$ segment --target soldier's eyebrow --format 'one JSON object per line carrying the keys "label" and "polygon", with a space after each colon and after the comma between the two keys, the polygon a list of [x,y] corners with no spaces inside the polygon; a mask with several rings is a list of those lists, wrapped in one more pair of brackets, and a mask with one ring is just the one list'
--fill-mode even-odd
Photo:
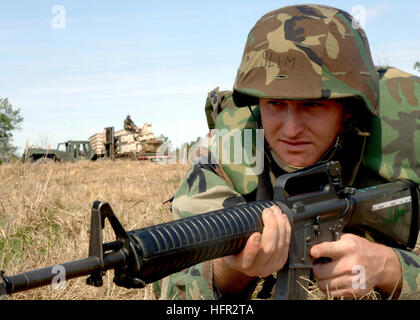
{"label": "soldier's eyebrow", "polygon": [[303,104],[305,106],[323,106],[323,102],[319,101],[304,101]]}
{"label": "soldier's eyebrow", "polygon": [[283,100],[275,99],[267,99],[266,103],[276,105],[285,105],[284,101]]}

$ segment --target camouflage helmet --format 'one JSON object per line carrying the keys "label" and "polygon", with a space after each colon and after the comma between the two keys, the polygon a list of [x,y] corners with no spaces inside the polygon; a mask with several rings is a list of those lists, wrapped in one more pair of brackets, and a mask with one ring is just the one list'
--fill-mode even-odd
{"label": "camouflage helmet", "polygon": [[233,100],[238,107],[250,106],[258,104],[258,98],[270,98],[296,100],[356,98],[368,109],[370,115],[376,115],[378,111],[379,88],[378,77],[373,63],[367,38],[364,32],[347,12],[331,7],[319,5],[295,5],[278,9],[265,14],[256,24],[249,34],[234,85]]}

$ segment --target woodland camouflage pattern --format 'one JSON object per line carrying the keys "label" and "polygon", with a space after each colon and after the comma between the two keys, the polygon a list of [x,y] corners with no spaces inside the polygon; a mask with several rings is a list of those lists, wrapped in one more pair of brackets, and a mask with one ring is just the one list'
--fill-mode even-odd
{"label": "woodland camouflage pattern", "polygon": [[294,100],[313,99],[331,99],[351,97],[357,97],[362,100],[373,114],[377,114],[378,86],[378,77],[373,64],[367,38],[362,28],[352,28],[353,19],[347,12],[326,6],[312,5],[302,5],[282,8],[268,13],[259,20],[249,34],[234,86],[235,93],[234,98],[237,106],[253,105],[257,104],[256,98],[262,97]]}
{"label": "woodland camouflage pattern", "polygon": [[[220,91],[217,87],[208,94],[205,109],[210,133],[195,150],[191,160],[191,169],[175,194],[172,208],[175,219],[246,203],[247,196],[256,190],[258,183],[258,171],[253,163],[249,163],[242,157],[242,163],[228,162],[222,155],[226,150],[231,156],[232,149],[225,136],[219,134],[221,130],[244,133],[247,129],[256,132],[257,124],[246,106],[251,106],[255,117],[259,121],[259,107],[255,104],[259,97],[302,99],[357,97],[362,100],[372,116],[387,108],[382,104],[396,100],[395,108],[384,114],[384,118],[373,117],[373,123],[382,124],[382,132],[375,127],[370,140],[365,165],[381,175],[383,181],[396,177],[407,176],[414,179],[418,172],[418,162],[407,160],[415,153],[413,159],[420,159],[419,150],[415,150],[412,137],[420,137],[413,132],[419,130],[415,115],[418,110],[420,82],[410,75],[395,78],[395,72],[385,74],[380,86],[388,88],[386,92],[381,92],[381,98],[387,95],[390,99],[383,99],[379,108],[379,78],[372,61],[367,40],[362,29],[353,29],[351,24],[352,18],[348,13],[329,7],[312,5],[282,8],[264,15],[250,33],[234,87],[234,91]],[[213,285],[212,263],[207,261],[153,283],[156,294],[162,299],[216,299],[220,296]],[[420,299],[420,257],[412,252],[395,250],[400,260],[403,272],[403,285],[399,299]],[[411,139],[402,141],[394,128],[404,127],[411,123]],[[242,140],[243,153],[251,157],[261,151],[255,144],[250,151]],[[407,147],[402,161],[397,151]],[[239,298],[250,298],[252,289]],[[270,168],[270,177],[273,184],[276,177]],[[272,41],[273,36],[280,37],[281,41]],[[389,138],[385,130],[391,129]],[[381,141],[379,150],[375,143]],[[408,113],[412,118],[404,120]],[[254,174],[249,174],[249,169],[254,170]],[[396,123],[397,118],[403,121]],[[308,66],[312,73],[308,74]],[[414,79],[415,83],[407,83]]]}
{"label": "woodland camouflage pattern", "polygon": [[[420,78],[395,68],[377,68],[380,75],[380,116],[373,118],[366,152],[364,158],[365,164],[387,180],[393,180],[399,178],[406,178],[420,184]],[[420,299],[420,258],[413,253],[397,250],[403,271],[403,286],[400,299]],[[420,255],[420,239],[418,239],[415,252]]]}
{"label": "woodland camouflage pattern", "polygon": [[[243,162],[238,164],[223,159],[221,150],[231,150],[228,140],[229,135],[221,136],[216,133],[222,130],[229,132],[248,130],[256,131],[256,124],[248,109],[236,107],[232,99],[232,91],[220,91],[216,88],[209,93],[206,103],[205,110],[207,117],[209,129],[213,128],[206,138],[195,148],[190,158],[192,165],[186,177],[180,185],[175,195],[173,203],[172,210],[175,219],[186,217],[236,205],[243,204],[247,202],[242,196],[253,191],[257,188],[258,174],[247,174],[246,169],[252,169],[256,166],[248,164],[243,156]],[[217,298],[217,294],[213,290],[212,281],[213,277],[211,261],[207,261],[165,278],[153,284],[156,294],[162,299],[202,299],[211,300]],[[252,109],[259,115],[258,106]],[[243,154],[247,152],[242,143]],[[255,145],[252,150],[255,155]],[[218,114],[213,110],[218,110]],[[275,178],[273,174],[273,183]]]}
{"label": "woodland camouflage pattern", "polygon": [[[194,163],[191,167],[186,179],[182,182],[175,196],[173,204],[173,213],[175,218],[182,218],[197,214],[241,204],[247,203],[243,196],[252,192],[257,188],[258,176],[245,174],[246,165],[228,164],[215,161],[216,157],[210,154],[211,147],[205,148],[206,143],[215,144],[214,129],[201,144],[201,149],[197,149],[193,159]],[[155,291],[161,299],[212,299],[217,298],[217,294],[212,289],[212,271],[211,262],[205,262],[153,283]],[[255,123],[248,110],[244,108],[238,108],[231,101],[232,91],[219,92],[217,88],[209,93],[218,92],[220,105],[213,106],[222,110],[219,115],[214,117],[215,128],[227,128],[233,129],[255,128]],[[420,299],[420,257],[414,253],[395,249],[400,260],[403,272],[403,285],[399,299]],[[213,161],[206,164],[206,159],[199,159],[203,157],[212,157]],[[415,252],[420,253],[420,243],[418,239]],[[275,178],[274,174],[270,171],[271,180],[274,185]],[[254,114],[259,116],[258,107],[254,107]]]}
{"label": "woodland camouflage pattern", "polygon": [[383,75],[380,81],[380,117],[375,117],[372,121],[371,137],[369,138],[367,152],[364,160],[368,166],[388,180],[404,178],[420,183],[420,78],[395,68],[383,68],[379,70]]}

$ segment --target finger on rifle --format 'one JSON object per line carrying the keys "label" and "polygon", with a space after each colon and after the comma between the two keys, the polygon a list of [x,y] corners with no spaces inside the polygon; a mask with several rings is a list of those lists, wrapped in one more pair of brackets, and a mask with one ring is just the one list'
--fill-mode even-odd
{"label": "finger on rifle", "polygon": [[285,229],[284,240],[287,245],[289,245],[290,241],[291,231],[291,226],[288,218],[286,214],[282,214],[282,218],[284,222],[285,226]]}
{"label": "finger on rifle", "polygon": [[310,251],[310,256],[311,254],[312,258],[317,259],[323,257],[330,258],[333,260],[337,259],[345,255],[348,250],[348,249],[345,242],[338,240],[340,241],[324,242],[313,246]]}
{"label": "finger on rifle", "polygon": [[345,259],[341,259],[349,251],[347,241],[338,240],[340,241],[326,242],[316,245],[313,248],[312,247],[310,253],[313,259],[326,258],[331,258],[331,261],[326,263],[320,263],[314,264],[313,270],[314,274],[317,279],[327,279],[335,277],[342,276],[351,272],[351,267],[347,264]]}
{"label": "finger on rifle", "polygon": [[280,213],[276,209],[276,207],[272,207],[264,210],[262,216],[264,225],[261,242],[261,246],[265,253],[274,253],[277,247],[280,232],[279,228],[281,228]]}
{"label": "finger on rifle", "polygon": [[278,270],[282,268],[287,259],[289,250],[291,231],[291,227],[287,215],[283,214],[280,208],[276,206],[272,208],[274,212],[279,226],[279,232],[278,237],[277,248],[275,257],[276,263],[276,269]]}
{"label": "finger on rifle", "polygon": [[278,243],[279,227],[274,211],[270,208],[266,208],[262,214],[262,218],[264,226],[261,239],[261,247],[255,259],[254,264],[257,265],[259,276],[265,276],[269,274],[267,270],[271,268],[270,258],[271,260],[275,251],[276,253]]}
{"label": "finger on rifle", "polygon": [[257,232],[251,235],[246,244],[244,250],[242,250],[243,254],[244,254],[243,261],[243,266],[244,268],[248,268],[251,266],[255,259],[261,247],[261,240],[262,236],[261,233]]}
{"label": "finger on rifle", "polygon": [[313,268],[313,272],[316,279],[319,280],[325,280],[333,278],[342,275],[340,270],[337,266],[339,262],[339,260],[332,260],[331,262],[325,263],[320,263],[314,264]]}
{"label": "finger on rifle", "polygon": [[290,224],[286,215],[282,213],[281,209],[276,206],[271,207],[271,208],[277,221],[278,227],[278,248],[282,248],[287,244],[290,242],[290,231],[291,229]]}
{"label": "finger on rifle", "polygon": [[235,266],[235,269],[238,268],[242,270],[246,270],[251,266],[255,259],[260,249],[261,245],[261,233],[255,231],[248,239],[242,251],[238,254],[233,256],[229,256],[225,257],[231,266]]}

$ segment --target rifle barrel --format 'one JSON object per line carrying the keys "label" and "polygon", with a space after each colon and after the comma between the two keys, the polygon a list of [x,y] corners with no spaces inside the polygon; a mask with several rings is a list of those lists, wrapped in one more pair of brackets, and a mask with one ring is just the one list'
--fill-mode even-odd
{"label": "rifle barrel", "polygon": [[104,265],[102,266],[99,258],[95,256],[91,256],[86,258],[60,264],[58,264],[44,268],[25,272],[10,276],[2,276],[4,283],[3,285],[6,289],[6,293],[10,294],[52,284],[55,277],[63,277],[59,280],[66,280],[87,275],[97,271],[104,271],[124,263],[126,258],[123,252],[119,251],[104,255]]}

